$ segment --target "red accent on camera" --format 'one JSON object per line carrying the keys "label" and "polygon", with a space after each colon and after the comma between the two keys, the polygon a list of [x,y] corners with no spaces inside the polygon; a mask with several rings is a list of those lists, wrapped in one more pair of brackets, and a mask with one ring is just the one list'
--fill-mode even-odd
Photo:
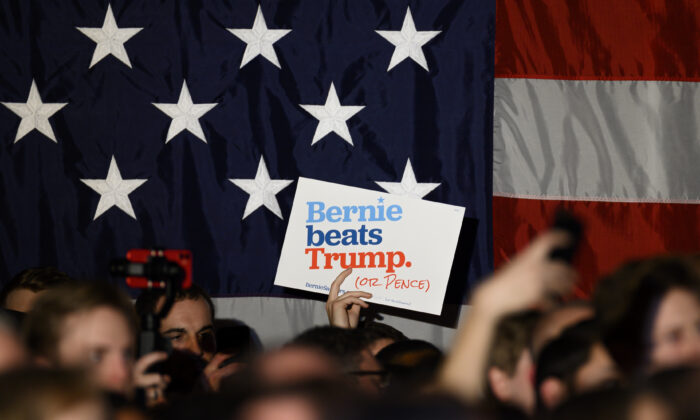
{"label": "red accent on camera", "polygon": [[[192,254],[190,250],[162,250],[140,249],[133,249],[128,251],[126,257],[130,262],[139,263],[146,263],[152,257],[163,257],[171,262],[177,263],[183,270],[185,274],[181,288],[186,289],[190,287],[192,283]],[[165,288],[165,282],[159,281],[153,281],[144,277],[127,277],[126,280],[127,285],[132,288]]]}

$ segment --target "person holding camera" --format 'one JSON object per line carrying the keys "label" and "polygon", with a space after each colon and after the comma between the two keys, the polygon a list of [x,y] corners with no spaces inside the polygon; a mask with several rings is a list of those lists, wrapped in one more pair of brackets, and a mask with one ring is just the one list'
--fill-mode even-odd
{"label": "person holding camera", "polygon": [[[199,384],[193,383],[201,379],[204,383],[204,387],[214,391],[218,390],[221,380],[238,370],[240,364],[227,362],[233,355],[217,352],[214,323],[214,305],[208,294],[199,286],[192,284],[189,288],[175,290],[173,305],[160,321],[159,334],[166,339],[166,346],[174,350],[171,359],[177,359],[166,363],[165,370],[169,372],[168,365],[176,365],[180,372],[189,371],[190,375],[185,375],[177,380],[178,384],[173,384],[173,388],[178,388],[181,393],[192,390]],[[137,313],[141,316],[160,312],[166,301],[166,293],[164,289],[148,289],[143,291],[137,299],[135,305]],[[182,367],[186,364],[190,369]]]}

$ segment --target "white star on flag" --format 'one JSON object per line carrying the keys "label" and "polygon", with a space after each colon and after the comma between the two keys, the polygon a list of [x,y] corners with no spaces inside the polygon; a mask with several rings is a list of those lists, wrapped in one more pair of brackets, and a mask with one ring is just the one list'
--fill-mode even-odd
{"label": "white star on flag", "polygon": [[116,206],[134,219],[136,219],[135,214],[128,195],[148,180],[146,179],[123,179],[121,175],[114,156],[112,156],[106,179],[81,179],[81,181],[98,193],[100,197],[93,220],[97,219],[101,215],[110,208]]}
{"label": "white star on flag", "polygon": [[183,83],[177,104],[167,103],[153,103],[153,105],[167,115],[172,118],[166,138],[166,143],[183,130],[187,130],[206,143],[205,136],[198,118],[200,118],[219,103],[210,103],[194,104],[185,81]]}
{"label": "white star on flag", "polygon": [[111,54],[125,64],[130,68],[132,67],[127,53],[123,44],[144,28],[118,28],[115,18],[109,3],[103,24],[101,28],[85,27],[75,27],[81,32],[95,42],[96,45],[89,68],[91,68],[106,56]]}
{"label": "white star on flag", "polygon": [[228,180],[249,194],[249,198],[246,205],[242,219],[244,219],[259,207],[264,206],[281,219],[283,219],[282,213],[275,195],[294,181],[292,180],[271,180],[265,162],[262,156],[261,157],[256,175],[254,179],[230,179]]}
{"label": "white star on flag", "polygon": [[440,183],[418,183],[415,176],[410,159],[408,158],[401,182],[383,182],[375,181],[379,186],[389,193],[401,196],[407,196],[412,198],[421,199],[430,192],[440,185]]}
{"label": "white star on flag", "polygon": [[400,31],[377,30],[375,31],[395,46],[387,72],[404,60],[409,57],[428,72],[428,65],[421,46],[423,46],[442,31],[417,31],[411,14],[410,7],[408,7],[403,23],[402,27]]}
{"label": "white star on flag", "polygon": [[5,102],[0,102],[6,107],[22,118],[18,128],[14,141],[16,143],[27,134],[35,129],[57,143],[54,133],[48,119],[68,103],[43,103],[34,80],[32,81],[27,101],[25,103]]}
{"label": "white star on flag", "polygon": [[259,4],[252,29],[243,29],[227,28],[231,33],[247,44],[241,61],[240,68],[244,66],[257,56],[261,55],[280,69],[281,67],[274,49],[273,44],[292,31],[285,29],[268,29]]}
{"label": "white star on flag", "polygon": [[299,105],[305,110],[319,121],[311,144],[314,144],[330,133],[334,132],[351,145],[353,145],[352,139],[346,121],[365,107],[363,106],[341,106],[333,83],[331,83],[330,89],[324,105]]}

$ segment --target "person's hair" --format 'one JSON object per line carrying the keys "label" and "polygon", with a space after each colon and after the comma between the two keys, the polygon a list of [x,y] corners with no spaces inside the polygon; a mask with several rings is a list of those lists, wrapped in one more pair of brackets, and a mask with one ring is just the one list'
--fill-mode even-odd
{"label": "person's hair", "polygon": [[536,324],[540,317],[540,313],[535,311],[528,311],[510,315],[502,319],[497,325],[494,339],[491,348],[489,362],[489,367],[495,367],[503,371],[509,376],[513,375],[519,360],[524,350],[529,349],[530,340]]}
{"label": "person's hair", "polygon": [[362,324],[358,330],[363,336],[367,343],[372,343],[381,339],[389,339],[396,342],[406,340],[408,339],[401,331],[387,324],[374,321],[369,321]]}
{"label": "person's hair", "polygon": [[110,284],[97,282],[72,282],[48,290],[37,299],[36,303],[26,317],[24,328],[24,333],[27,346],[32,354],[55,360],[58,344],[63,333],[63,325],[65,318],[73,314],[81,313],[102,307],[107,307],[116,311],[123,316],[135,334],[137,330],[137,324],[135,314],[129,297],[121,290]]}
{"label": "person's hair", "polygon": [[[355,402],[359,401],[355,391],[345,383],[339,383],[334,381],[318,380],[310,380],[294,383],[251,387],[237,397],[241,398],[235,409],[234,415],[230,418],[237,420],[245,420],[250,419],[250,408],[260,404],[265,405],[269,402],[277,400],[286,400],[291,399],[304,402],[316,415],[315,417],[322,419],[348,419],[347,414],[353,406]],[[228,407],[232,407],[229,401]]]}
{"label": "person's hair", "polygon": [[104,405],[104,401],[100,392],[85,376],[83,372],[69,370],[43,369],[33,367],[13,371],[0,375],[0,419],[47,419],[86,402],[93,402]]}
{"label": "person's hair", "polygon": [[68,275],[54,267],[39,267],[26,269],[15,275],[9,282],[5,284],[0,292],[0,306],[5,306],[7,302],[7,298],[11,292],[21,289],[27,289],[34,292],[38,292],[70,282],[71,278]]}
{"label": "person's hair", "polygon": [[[479,412],[476,408],[468,406],[456,396],[443,393],[431,392],[394,394],[387,397],[365,400],[360,404],[355,404],[348,412],[342,413],[342,419],[349,420],[382,420],[389,419],[414,420],[432,419],[449,420],[482,419],[486,418],[490,419],[495,417],[486,416]],[[498,417],[503,418],[513,419],[511,417]],[[331,418],[338,418],[337,415]]]}
{"label": "person's hair", "polygon": [[540,315],[531,332],[530,343],[530,350],[534,361],[542,349],[548,342],[557,337],[560,332],[568,326],[573,325],[579,321],[574,320],[570,323],[559,325],[559,331],[548,331],[552,323],[557,323],[557,318],[564,312],[580,309],[581,310],[590,311],[590,315],[581,317],[580,320],[588,319],[594,317],[594,308],[589,300],[576,299],[560,303],[554,307],[540,313]]}
{"label": "person's hair", "polygon": [[629,419],[630,409],[635,400],[635,395],[633,391],[628,389],[616,387],[596,390],[573,396],[554,409],[549,418],[554,419],[580,420],[597,419]]}
{"label": "person's hair", "polygon": [[536,365],[535,389],[539,400],[539,391],[542,384],[547,378],[556,378],[562,381],[572,393],[575,389],[575,379],[577,371],[590,359],[591,351],[594,345],[601,342],[596,320],[585,320],[563,331],[561,335],[546,345],[539,354]]}
{"label": "person's hair", "polygon": [[5,309],[0,307],[0,330],[7,330],[11,331],[16,334],[19,334],[22,326],[24,322],[25,314],[23,313]]}
{"label": "person's hair", "polygon": [[246,361],[250,360],[263,351],[263,347],[257,332],[252,328],[239,320],[231,319],[217,319],[213,321],[216,332],[217,351],[228,354],[236,355],[239,360]]}
{"label": "person's hair", "polygon": [[338,361],[341,366],[348,371],[355,369],[360,362],[362,351],[366,350],[367,345],[361,333],[353,329],[345,329],[328,326],[317,326],[303,332],[293,339],[289,344],[304,347],[318,349]]}
{"label": "person's hair", "polygon": [[210,392],[194,392],[183,395],[180,395],[176,398],[169,399],[167,404],[161,404],[151,408],[148,411],[148,419],[155,420],[182,420],[205,419],[233,419],[234,414],[243,400],[242,395],[223,392],[212,393]]}
{"label": "person's hair", "polygon": [[[165,297],[165,289],[144,289],[137,298],[135,304],[136,313],[140,316],[156,312],[157,307],[160,299]],[[205,301],[210,311],[212,322],[215,316],[215,310],[213,302],[208,293],[203,288],[193,283],[189,288],[176,290],[175,295],[175,302],[186,300],[196,300],[201,299]]]}
{"label": "person's hair", "polygon": [[700,401],[697,397],[697,390],[700,386],[700,371],[697,367],[679,366],[656,372],[648,377],[642,385],[642,391],[661,400],[672,408],[677,419],[696,419],[700,418]]}
{"label": "person's hair", "polygon": [[600,281],[594,294],[594,307],[602,329],[604,342],[614,359],[625,374],[634,376],[642,373],[649,360],[651,348],[650,333],[660,304],[667,293],[673,289],[681,289],[690,293],[700,301],[700,271],[697,261],[694,257],[673,256],[663,256],[628,263],[609,276]]}
{"label": "person's hair", "polygon": [[377,353],[376,359],[388,373],[389,386],[396,390],[417,389],[432,382],[444,357],[442,351],[429,342],[421,340],[404,340],[395,342],[387,346]]}

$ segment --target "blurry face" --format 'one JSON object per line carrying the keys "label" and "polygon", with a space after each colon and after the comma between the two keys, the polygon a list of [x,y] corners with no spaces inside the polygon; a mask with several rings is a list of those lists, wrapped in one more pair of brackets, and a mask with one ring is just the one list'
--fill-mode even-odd
{"label": "blurry face", "polygon": [[633,420],[671,420],[675,418],[673,411],[666,403],[655,397],[650,395],[643,395],[637,398],[637,400],[633,402],[629,410],[628,419]]}
{"label": "blurry face", "polygon": [[47,420],[99,420],[108,419],[107,414],[102,404],[98,402],[87,401],[80,404],[78,404],[66,409],[53,412],[45,419]]}
{"label": "blurry face", "polygon": [[682,364],[700,364],[700,303],[695,296],[686,290],[677,288],[669,291],[661,301],[652,329],[651,369],[657,369]]}
{"label": "blurry face", "polygon": [[169,339],[174,349],[188,352],[199,356],[207,362],[211,361],[216,350],[213,322],[209,307],[204,299],[186,299],[175,302],[167,317],[161,321],[160,331],[163,336]]}
{"label": "blurry face", "polygon": [[241,417],[243,420],[310,420],[319,419],[319,415],[310,402],[301,397],[291,396],[280,396],[267,398],[253,402],[245,409]]}
{"label": "blurry face", "polygon": [[19,337],[12,332],[0,327],[0,372],[20,367],[24,365],[27,357],[25,349]]}
{"label": "blurry face", "polygon": [[[381,390],[383,383],[383,377],[379,372],[382,371],[382,367],[372,354],[367,349],[362,352],[362,358],[360,363],[358,366],[358,371],[368,373],[366,374],[356,374],[355,376],[361,390],[373,394],[377,393]],[[377,372],[376,375],[370,372]]]}
{"label": "blurry face", "polygon": [[34,302],[42,292],[35,292],[31,290],[23,288],[13,290],[7,296],[5,306],[6,309],[12,310],[25,313],[30,310]]}
{"label": "blurry face", "polygon": [[257,376],[270,385],[280,385],[319,379],[335,380],[341,378],[341,372],[339,367],[326,354],[313,349],[289,347],[265,355],[260,358],[256,366],[258,372]]}
{"label": "blurry face", "polygon": [[58,364],[62,366],[73,366],[86,367],[96,380],[104,389],[115,392],[125,394],[130,391],[132,379],[132,371],[134,359],[134,334],[124,316],[112,308],[106,307],[99,307],[94,309],[66,316],[62,328],[62,335],[58,344]]}

